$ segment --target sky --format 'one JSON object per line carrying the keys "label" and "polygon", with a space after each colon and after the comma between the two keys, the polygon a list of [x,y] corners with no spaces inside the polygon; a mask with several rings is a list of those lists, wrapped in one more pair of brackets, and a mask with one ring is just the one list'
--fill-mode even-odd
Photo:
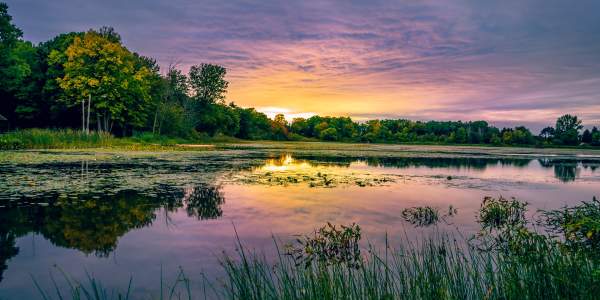
{"label": "sky", "polygon": [[163,68],[173,63],[186,72],[192,64],[219,63],[228,69],[227,79],[230,83],[227,99],[243,107],[255,107],[271,116],[282,112],[289,118],[313,115],[350,116],[358,121],[376,118],[406,118],[416,120],[486,120],[497,126],[527,125],[535,130],[553,124],[557,117],[565,113],[578,114],[586,126],[600,125],[600,1],[513,0],[493,1],[407,1],[369,0],[322,1],[266,0],[249,1],[231,0],[210,1],[198,0],[102,0],[8,0],[9,12],[27,40],[42,42],[62,32],[81,31],[110,25],[119,32],[128,48],[143,55],[155,57]]}

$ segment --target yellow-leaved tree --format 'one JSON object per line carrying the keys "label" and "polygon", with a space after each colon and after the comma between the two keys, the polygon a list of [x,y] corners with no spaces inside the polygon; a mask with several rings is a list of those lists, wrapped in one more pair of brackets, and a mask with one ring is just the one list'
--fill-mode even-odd
{"label": "yellow-leaved tree", "polygon": [[72,43],[63,54],[53,51],[50,55],[50,61],[56,63],[62,63],[64,70],[64,76],[56,80],[65,93],[65,103],[70,106],[76,106],[81,104],[83,125],[84,130],[89,131],[90,123],[90,117],[96,120],[98,130],[110,132],[116,124],[123,129],[143,126],[146,121],[151,99],[150,95],[152,72],[144,63],[140,61],[140,57],[132,53],[121,44],[120,37],[111,31],[107,33],[90,30],[81,37],[75,37]]}

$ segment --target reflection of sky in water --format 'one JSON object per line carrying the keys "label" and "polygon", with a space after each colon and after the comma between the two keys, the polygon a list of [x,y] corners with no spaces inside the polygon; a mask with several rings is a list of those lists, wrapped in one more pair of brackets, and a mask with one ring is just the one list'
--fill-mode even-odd
{"label": "reflection of sky in water", "polygon": [[[270,158],[262,166],[250,165],[233,172],[218,170],[221,183],[210,182],[202,184],[191,181],[183,188],[164,189],[140,194],[135,192],[118,192],[112,197],[114,206],[103,207],[104,199],[90,197],[87,201],[72,205],[56,206],[61,201],[59,195],[46,206],[25,206],[20,208],[21,215],[16,219],[16,207],[1,209],[0,234],[4,236],[22,227],[15,241],[19,253],[9,260],[0,285],[0,298],[26,298],[39,295],[32,287],[31,274],[47,287],[50,283],[48,273],[55,264],[75,277],[84,278],[86,269],[109,287],[124,287],[132,274],[135,296],[145,296],[157,290],[162,265],[167,283],[181,265],[192,280],[192,288],[198,291],[202,289],[200,277],[203,271],[211,277],[220,275],[216,258],[224,249],[230,252],[234,249],[233,223],[244,243],[260,251],[272,251],[271,233],[284,240],[295,234],[308,232],[326,222],[346,224],[354,222],[360,224],[370,243],[381,244],[386,232],[392,237],[405,235],[415,237],[431,234],[435,228],[415,228],[402,219],[401,213],[404,208],[429,205],[444,210],[450,205],[458,209],[458,215],[448,219],[451,225],[440,224],[437,230],[453,232],[457,228],[467,236],[477,229],[474,218],[483,196],[516,197],[531,204],[531,210],[556,208],[590,199],[600,191],[600,179],[595,162],[481,159],[373,159],[294,157],[284,155]],[[313,177],[320,173],[336,179],[351,178],[347,183],[327,188],[309,185],[309,181],[262,184],[256,181],[246,185],[241,179],[251,176],[284,176]],[[363,187],[353,183],[356,178],[376,178],[380,176],[391,176],[395,181],[379,185]],[[186,180],[200,169],[191,169],[190,174],[179,174],[184,168],[162,169],[154,167],[155,172],[176,173],[175,179]],[[93,249],[106,242],[108,257],[96,256]],[[25,226],[20,218],[30,219],[34,224]]]}

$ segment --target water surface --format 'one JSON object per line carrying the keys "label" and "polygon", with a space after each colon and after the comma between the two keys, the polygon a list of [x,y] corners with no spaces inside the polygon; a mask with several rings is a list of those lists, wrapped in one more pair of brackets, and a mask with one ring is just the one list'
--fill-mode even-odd
{"label": "water surface", "polygon": [[[342,224],[359,223],[369,242],[381,246],[387,233],[393,241],[395,236],[421,237],[438,232],[460,232],[466,237],[478,229],[474,217],[484,196],[514,197],[529,202],[532,215],[538,209],[547,209],[576,204],[600,194],[600,161],[597,157],[536,155],[473,155],[468,153],[438,156],[413,154],[397,155],[341,155],[319,151],[237,150],[199,153],[191,152],[110,160],[90,159],[29,163],[13,162],[0,165],[0,299],[25,299],[39,296],[32,283],[32,276],[46,289],[52,286],[51,274],[63,285],[59,269],[76,278],[85,278],[87,271],[109,288],[126,288],[128,280],[133,277],[133,296],[145,297],[158,294],[161,276],[166,283],[171,283],[181,266],[192,281],[194,294],[200,297],[204,288],[201,277],[218,278],[223,275],[217,260],[223,251],[235,253],[234,226],[245,245],[269,255],[273,254],[273,236],[285,242],[295,234],[308,233],[327,222]],[[432,226],[415,226],[401,216],[405,208],[428,205],[445,212],[451,205],[458,213]]]}

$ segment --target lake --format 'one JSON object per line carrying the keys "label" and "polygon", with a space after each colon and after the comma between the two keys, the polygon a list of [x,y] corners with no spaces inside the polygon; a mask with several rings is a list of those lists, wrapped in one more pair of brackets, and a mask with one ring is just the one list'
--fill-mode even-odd
{"label": "lake", "polygon": [[[201,296],[206,286],[204,276],[215,280],[224,274],[218,263],[224,252],[236,253],[235,230],[244,245],[270,256],[275,254],[273,238],[285,243],[299,234],[307,234],[328,222],[335,224],[359,224],[363,231],[363,242],[378,246],[384,243],[387,235],[392,244],[400,241],[400,237],[417,238],[439,233],[460,234],[466,238],[478,230],[475,217],[484,196],[515,198],[530,203],[530,217],[535,218],[537,210],[551,209],[586,201],[600,195],[600,152],[589,150],[566,150],[424,146],[353,145],[318,143],[301,146],[291,143],[229,145],[210,151],[136,152],[101,151],[30,151],[5,153],[0,163],[0,299],[27,299],[41,297],[33,283],[33,277],[44,289],[52,289],[52,276],[59,286],[66,286],[62,272],[83,281],[89,273],[107,288],[125,289],[132,277],[132,295],[139,297],[158,297],[161,278],[166,286],[172,284],[181,267],[189,278],[195,295]],[[440,219],[436,224],[421,224],[407,219],[403,213],[406,208],[429,206],[439,211]]]}

